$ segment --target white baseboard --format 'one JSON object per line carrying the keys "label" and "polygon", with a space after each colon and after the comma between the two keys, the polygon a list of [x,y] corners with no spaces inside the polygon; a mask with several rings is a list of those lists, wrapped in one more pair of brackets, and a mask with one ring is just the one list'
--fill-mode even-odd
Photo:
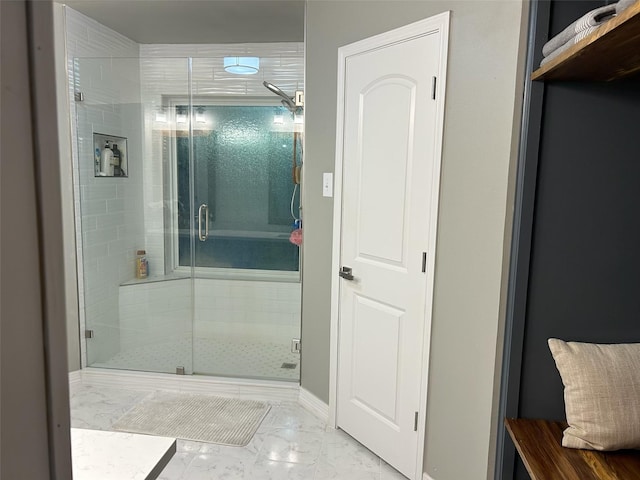
{"label": "white baseboard", "polygon": [[82,370],[78,370],[76,371],[69,372],[69,383],[70,387],[81,384],[82,382]]}
{"label": "white baseboard", "polygon": [[211,394],[229,397],[251,399],[276,402],[289,401],[298,401],[299,393],[299,385],[295,383],[285,382],[236,379],[225,379],[195,375],[180,375],[93,368],[89,367],[81,371],[81,382],[85,385],[107,387],[126,388],[141,391],[170,390],[191,393],[198,393]]}
{"label": "white baseboard", "polygon": [[324,422],[328,424],[329,416],[329,406],[313,394],[300,386],[299,391],[299,400],[300,405],[312,412]]}
{"label": "white baseboard", "polygon": [[85,385],[99,387],[124,388],[146,392],[152,392],[158,390],[170,390],[191,393],[213,394],[227,397],[242,398],[276,402],[297,402],[324,422],[328,422],[329,416],[329,406],[309,391],[294,383],[273,381],[264,381],[240,379],[225,379],[196,375],[179,375],[95,368],[89,367],[82,370],[69,373],[70,385]]}

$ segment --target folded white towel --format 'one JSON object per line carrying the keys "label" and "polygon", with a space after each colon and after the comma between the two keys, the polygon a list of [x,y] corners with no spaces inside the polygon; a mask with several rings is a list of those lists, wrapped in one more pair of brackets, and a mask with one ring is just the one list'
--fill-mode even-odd
{"label": "folded white towel", "polygon": [[574,35],[571,39],[561,46],[555,50],[551,52],[545,57],[542,60],[540,66],[544,65],[565,51],[569,48],[582,40],[598,29],[601,26],[595,26],[581,31]]}
{"label": "folded white towel", "polygon": [[619,14],[623,11],[625,10],[637,1],[638,0],[620,0],[615,4],[616,6],[616,13]]}
{"label": "folded white towel", "polygon": [[595,9],[587,13],[567,27],[560,33],[548,41],[543,47],[542,52],[544,57],[546,57],[572,39],[576,34],[586,30],[600,25],[614,16],[616,11],[616,4],[609,4]]}

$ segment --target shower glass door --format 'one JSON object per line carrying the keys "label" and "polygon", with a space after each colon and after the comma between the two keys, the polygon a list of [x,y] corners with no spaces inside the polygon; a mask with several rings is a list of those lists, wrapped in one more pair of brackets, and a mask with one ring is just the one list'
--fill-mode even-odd
{"label": "shower glass door", "polygon": [[[183,206],[163,193],[173,185],[173,180],[163,175],[163,164],[169,160],[177,142],[190,133],[165,106],[164,95],[167,90],[189,96],[189,60],[185,58],[76,58],[73,67],[71,111],[75,114],[74,183],[79,204],[76,208],[76,221],[80,235],[79,277],[82,281],[79,287],[81,323],[86,342],[82,342],[86,366],[168,373],[191,373],[193,369],[192,341],[194,280],[190,268],[178,270],[165,262],[165,251],[181,227],[171,220]],[[191,160],[188,155],[181,169],[186,178],[191,175]],[[183,255],[192,256],[191,245],[188,241],[183,248]]]}
{"label": "shower glass door", "polygon": [[[181,236],[179,243],[180,265],[188,265],[192,257],[195,264],[193,363],[194,373],[220,376],[299,381],[299,354],[292,352],[292,340],[299,337],[300,292],[299,247],[289,240],[299,214],[299,190],[292,177],[294,162],[300,163],[301,148],[299,132],[294,135],[294,116],[273,98],[247,99],[195,98],[192,107],[192,152],[194,167],[194,189],[188,192],[186,178],[178,172],[179,202],[191,202],[188,210],[195,212],[193,256],[189,255],[189,237]],[[186,149],[178,149],[177,164],[182,164]],[[183,111],[187,105],[175,104],[175,111]]]}
{"label": "shower glass door", "polygon": [[[78,203],[76,214],[78,229],[81,327],[86,340],[82,342],[86,366],[156,372],[299,381],[299,353],[292,347],[300,336],[300,297],[299,246],[290,241],[291,233],[299,234],[300,188],[296,181],[302,161],[302,111],[295,115],[279,103],[280,99],[264,88],[261,77],[240,79],[223,71],[223,58],[76,58],[73,65],[71,110],[74,117],[74,181]],[[303,66],[301,50],[296,46],[288,60],[284,54],[261,58],[261,71],[284,80],[278,84],[291,94],[300,85]]]}

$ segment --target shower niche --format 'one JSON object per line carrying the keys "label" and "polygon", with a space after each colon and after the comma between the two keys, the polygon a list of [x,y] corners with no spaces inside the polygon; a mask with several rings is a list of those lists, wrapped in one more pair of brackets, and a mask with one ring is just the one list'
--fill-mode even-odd
{"label": "shower niche", "polygon": [[94,163],[95,177],[128,177],[128,161],[127,138],[119,136],[97,133],[93,133],[93,148],[94,156],[93,161]]}

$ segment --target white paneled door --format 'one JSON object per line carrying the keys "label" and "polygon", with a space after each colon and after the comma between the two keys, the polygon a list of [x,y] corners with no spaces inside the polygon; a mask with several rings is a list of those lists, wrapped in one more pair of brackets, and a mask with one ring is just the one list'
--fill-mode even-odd
{"label": "white paneled door", "polygon": [[430,325],[442,126],[444,73],[448,13],[341,48],[340,94],[337,167],[342,171],[341,198],[336,198],[339,219],[339,273],[338,297],[337,425],[410,478],[420,478],[426,402],[427,357]]}

